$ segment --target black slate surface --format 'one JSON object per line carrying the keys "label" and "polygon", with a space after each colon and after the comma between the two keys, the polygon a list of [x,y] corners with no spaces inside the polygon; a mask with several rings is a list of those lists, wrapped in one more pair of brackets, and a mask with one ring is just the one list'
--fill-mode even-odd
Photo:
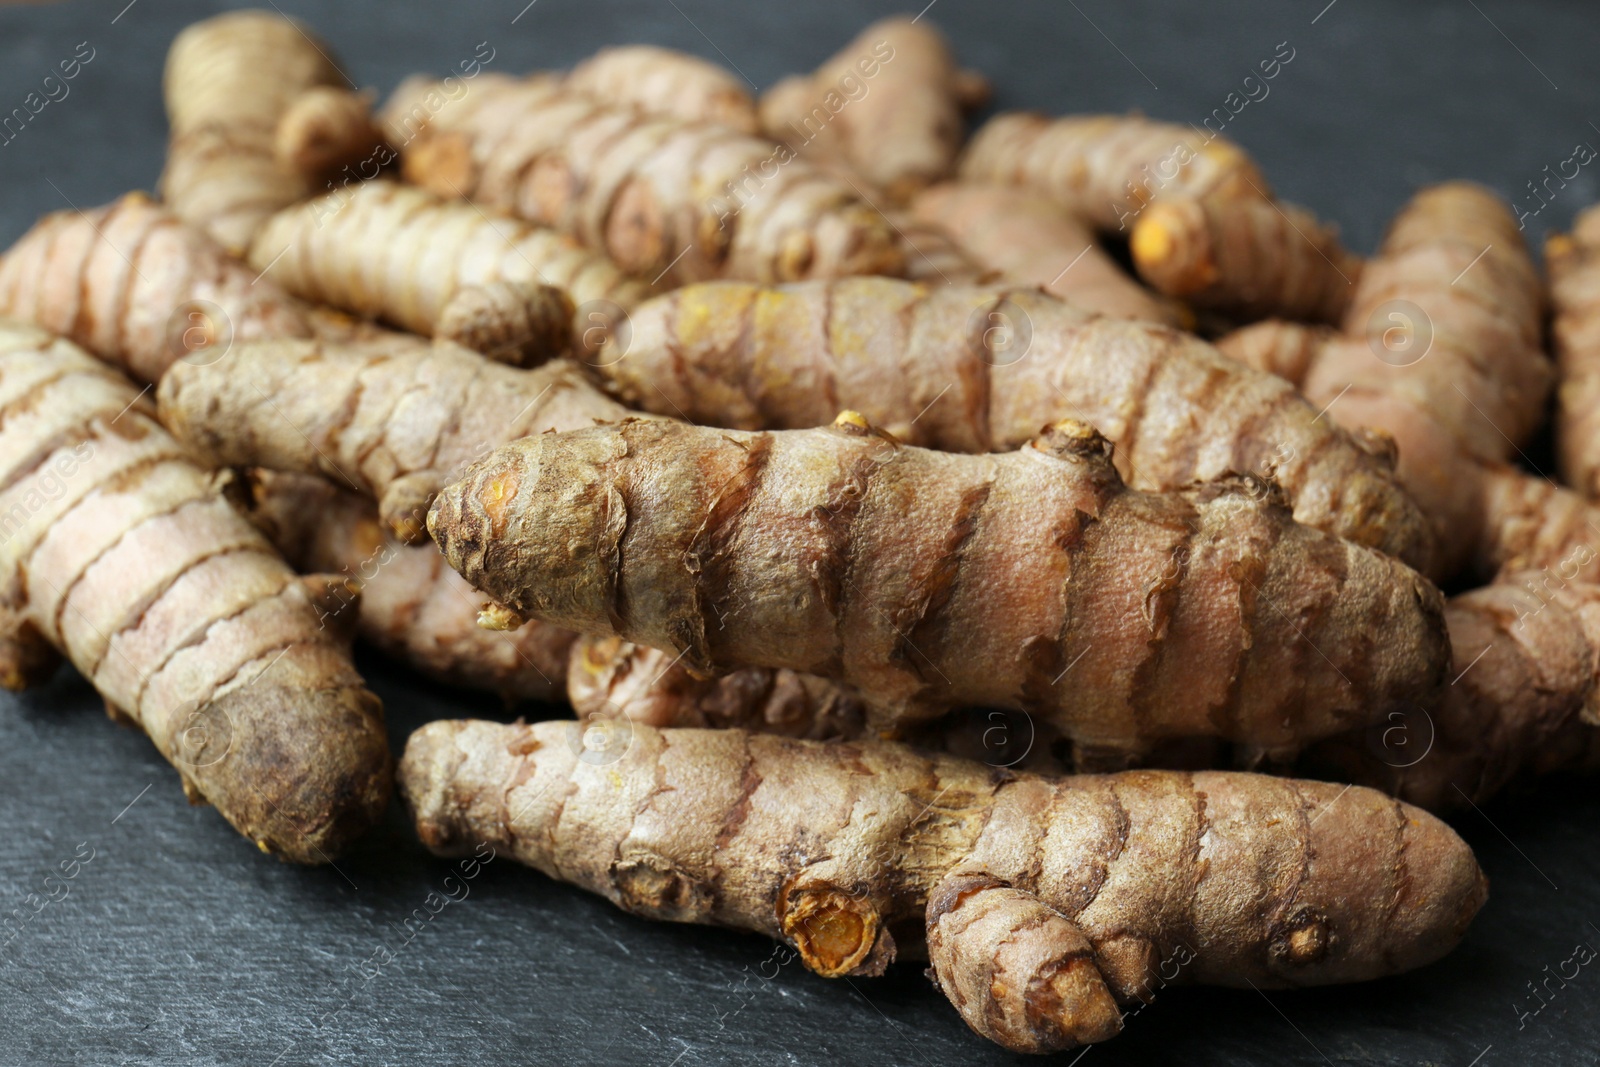
{"label": "black slate surface", "polygon": [[[0,701],[0,913],[27,917],[0,947],[0,1064],[252,1063],[896,1064],[1023,1063],[970,1034],[912,966],[879,980],[821,981],[761,938],[647,923],[498,859],[408,942],[399,924],[452,870],[422,852],[396,809],[385,827],[333,869],[297,870],[257,853],[210,811],[185,805],[173,772],[139,734],[110,725],[86,684],[66,671],[48,688]],[[1535,240],[1600,195],[1594,163],[1543,204],[1530,190],[1584,143],[1600,145],[1593,45],[1600,12],[1581,0],[1458,0],[1178,3],[937,1],[928,14],[951,34],[963,60],[995,78],[998,104],[1056,111],[1136,108],[1162,118],[1199,122],[1285,41],[1295,58],[1225,130],[1260,158],[1278,191],[1338,222],[1354,247],[1370,251],[1392,211],[1418,183],[1464,175],[1520,200]],[[1600,802],[1591,780],[1552,781],[1456,819],[1493,878],[1493,897],[1460,951],[1432,969],[1363,987],[1291,993],[1173,990],[1131,1021],[1127,1035],[1083,1055],[1094,1064],[1594,1064],[1600,1054],[1600,967],[1572,969],[1575,945],[1600,946]],[[725,60],[758,86],[813,65],[891,4],[535,0],[313,4],[285,0],[282,9],[309,19],[336,45],[355,81],[386,91],[410,71],[447,69],[487,40],[499,71],[566,65],[608,42],[654,41]],[[14,107],[85,40],[95,55],[61,98],[0,149],[0,243],[9,243],[42,212],[101,203],[129,188],[153,186],[164,149],[159,74],[166,45],[181,25],[228,5],[164,0],[0,8],[0,115]],[[444,690],[372,655],[361,663],[388,705],[393,743],[435,716],[504,714],[493,702]],[[91,855],[62,890],[42,881],[63,862]],[[59,896],[34,914],[29,897]]]}

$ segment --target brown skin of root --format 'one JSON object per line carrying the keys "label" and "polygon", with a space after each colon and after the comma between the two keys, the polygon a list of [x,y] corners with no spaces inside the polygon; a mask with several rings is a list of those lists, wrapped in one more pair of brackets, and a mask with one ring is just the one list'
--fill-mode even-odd
{"label": "brown skin of root", "polygon": [[298,578],[252,527],[229,507],[211,473],[201,470],[162,428],[135,386],[76,347],[29,327],[0,325],[0,455],[0,511],[7,523],[9,572],[3,576],[4,617],[52,643],[99,690],[120,720],[137,723],[178,770],[191,800],[206,801],[260,848],[299,863],[325,863],[377,821],[387,805],[392,777],[380,702],[364,688],[349,659],[349,622],[328,616],[332,603],[356,599],[344,579],[324,574]]}
{"label": "brown skin of root", "polygon": [[[810,76],[786,80],[761,98],[761,123],[767,135],[805,154],[841,159],[896,203],[904,203],[920,189],[951,174],[964,135],[963,94],[970,100],[975,86],[957,70],[946,39],[930,23],[901,17],[874,22]],[[851,86],[866,86],[859,96]],[[849,91],[848,104],[839,105]]]}
{"label": "brown skin of root", "polygon": [[867,713],[858,696],[849,688],[819,677],[788,670],[747,669],[709,678],[698,677],[667,654],[614,637],[580,636],[572,646],[567,673],[567,696],[580,720],[625,719],[655,727],[743,728],[782,735],[819,739],[862,737]]}
{"label": "brown skin of root", "polygon": [[206,231],[233,254],[243,254],[258,227],[270,213],[306,197],[315,186],[305,175],[282,166],[277,153],[278,125],[306,90],[346,85],[329,47],[301,24],[272,11],[236,11],[195,23],[177,36],[167,56],[163,87],[171,134],[168,158],[160,183],[161,197],[180,217]]}
{"label": "brown skin of root", "polygon": [[[1028,710],[1082,743],[1133,753],[1170,737],[1215,735],[1289,751],[1431,692],[1447,660],[1439,595],[1396,561],[1296,525],[1266,486],[1223,482],[1169,497],[1126,490],[1112,467],[1106,441],[1083,424],[1060,424],[1017,453],[969,458],[901,447],[848,412],[834,428],[753,435],[646,419],[522,439],[494,453],[438,496],[428,526],[449,560],[473,585],[524,616],[678,652],[700,673],[768,666],[823,674],[855,685],[872,709],[874,729],[923,720],[951,707],[977,705]],[[1214,673],[1196,675],[1195,663],[1218,665]]]}
{"label": "brown skin of root", "polygon": [[1100,231],[1127,233],[1148,204],[1174,198],[1212,199],[1221,204],[1236,199],[1259,199],[1269,196],[1267,184],[1253,160],[1239,146],[1220,138],[1204,138],[1190,127],[1152,121],[1136,115],[1066,116],[1055,120],[1035,113],[1013,112],[995,115],[976,131],[963,152],[958,171],[962,181],[1026,186],[1050,198]]}
{"label": "brown skin of root", "polygon": [[694,122],[713,122],[747,134],[757,133],[759,124],[755,103],[741,80],[717,64],[683,52],[649,45],[606,47],[574,68],[565,80],[565,86],[612,106],[628,107],[650,114]]}
{"label": "brown skin of root", "polygon": [[944,226],[971,257],[1009,284],[1036,287],[1077,307],[1111,316],[1179,325],[1183,316],[1178,306],[1149,292],[1132,279],[1100,247],[1093,232],[1045,197],[1006,186],[947,183],[923,191],[912,201],[911,214],[925,222]]}
{"label": "brown skin of root", "polygon": [[1117,443],[1119,470],[1137,489],[1170,490],[1237,472],[1272,477],[1294,502],[1296,519],[1430,570],[1432,529],[1398,481],[1389,450],[1341,429],[1286,383],[1242,368],[1193,337],[1161,325],[1099,318],[1032,290],[918,286],[897,280],[863,278],[769,288],[721,282],[690,286],[642,304],[631,314],[628,347],[587,363],[625,404],[659,414],[743,430],[807,428],[828,423],[841,407],[859,410],[874,424],[908,443],[960,453],[1018,448],[1054,420],[1073,417],[1096,426]]}
{"label": "brown skin of root", "polygon": [[1334,230],[1300,208],[1263,199],[1236,197],[1215,200],[1176,199],[1151,204],[1133,227],[1129,248],[1140,277],[1159,291],[1201,307],[1251,319],[1273,316],[1325,323],[1339,323],[1355,293],[1362,262],[1342,247]]}
{"label": "brown skin of root", "polygon": [[289,173],[299,176],[309,187],[316,188],[334,180],[346,168],[377,157],[386,150],[385,140],[372,115],[374,96],[370,91],[358,93],[336,86],[322,86],[307,90],[295,99],[280,119],[275,133],[274,150],[279,166]]}
{"label": "brown skin of root", "polygon": [[435,327],[435,336],[473,350],[494,361],[521,368],[533,367],[571,351],[575,310],[572,300],[562,289],[540,284],[498,282],[461,288],[445,306]]}
{"label": "brown skin of root", "polygon": [[297,569],[337,574],[360,588],[360,602],[343,597],[325,608],[327,619],[358,626],[358,635],[372,646],[441,682],[496,693],[508,702],[561,700],[573,633],[534,621],[509,634],[487,632],[476,623],[484,598],[445,564],[434,546],[407,546],[388,539],[370,502],[315,476],[254,470],[249,479],[245,512]]}
{"label": "brown skin of root", "polygon": [[1002,1012],[978,1021],[979,1030],[1019,1051],[1115,1033],[1116,1014],[1105,993],[1129,1000],[1161,981],[1273,988],[1367,979],[1429,963],[1454,947],[1485,898],[1487,885],[1465,845],[1442,821],[1366,789],[1232,773],[1149,772],[1054,779],[1018,775],[881,741],[829,744],[730,731],[618,729],[559,722],[524,725],[439,721],[412,734],[399,770],[401,788],[423,843],[440,855],[465,855],[486,846],[648,917],[753,930],[794,945],[807,965],[824,973],[878,973],[893,955],[915,956],[925,931],[940,985],[958,1006],[991,1000]]}
{"label": "brown skin of root", "polygon": [[0,259],[0,315],[32,323],[63,336],[143,382],[155,382],[174,361],[209,363],[223,358],[232,345],[258,340],[309,336],[313,328],[305,309],[268,279],[235,260],[206,235],[140,193],[131,193],[107,206],[87,212],[68,211],[46,216]]}
{"label": "brown skin of root", "polygon": [[[900,272],[905,266],[891,227],[847,184],[795,158],[793,150],[711,123],[687,123],[609,107],[543,79],[515,80],[490,74],[475,79],[470,93],[452,101],[425,85],[404,84],[385,109],[390,130],[422,125],[402,158],[405,178],[441,196],[470,199],[486,210],[509,214],[568,233],[588,248],[605,253],[627,272],[670,284],[721,277],[768,281]],[[431,93],[441,98],[435,110],[413,102]]]}
{"label": "brown skin of root", "polygon": [[1600,387],[1600,210],[1591,207],[1579,215],[1570,234],[1555,234],[1546,239],[1545,253],[1554,315],[1551,332],[1560,378],[1556,426],[1557,452],[1563,481],[1592,499],[1600,495]]}

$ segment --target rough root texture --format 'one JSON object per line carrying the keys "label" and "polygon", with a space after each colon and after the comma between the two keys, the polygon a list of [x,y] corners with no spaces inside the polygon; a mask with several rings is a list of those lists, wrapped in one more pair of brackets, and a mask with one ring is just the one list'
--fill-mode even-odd
{"label": "rough root texture", "polygon": [[779,667],[826,675],[856,685],[882,728],[963,705],[1022,709],[1053,723],[1079,745],[1129,754],[1169,736],[1220,736],[1287,752],[1430,693],[1448,658],[1438,591],[1393,559],[1296,524],[1269,485],[1237,478],[1163,496],[1126,490],[1111,463],[1109,444],[1083,423],[1060,423],[1019,452],[964,457],[901,446],[847,412],[832,429],[752,434],[649,419],[523,439],[499,450],[438,496],[428,526],[449,560],[473,585],[524,616],[673,651],[702,674],[748,667]]}
{"label": "rough root texture", "polygon": [[214,482],[157,423],[138,389],[82,351],[31,327],[0,324],[0,519],[4,526],[4,633],[0,635],[0,657],[8,685],[26,684],[41,639],[60,651],[98,689],[117,716],[136,722],[180,772],[189,796],[207,801],[260,848],[301,863],[325,863],[378,819],[389,801],[391,768],[380,703],[364,686],[349,660],[347,630],[327,623],[337,598],[355,595],[330,575],[299,578],[214,488]]}
{"label": "rough root texture", "polygon": [[1563,480],[1590,498],[1600,497],[1600,208],[1592,207],[1579,215],[1570,234],[1555,234],[1546,240],[1546,257],[1554,315],[1552,336],[1562,383],[1558,395],[1557,442]]}
{"label": "rough root texture", "polygon": [[841,407],[856,410],[903,441],[949,451],[976,452],[1016,448],[1061,417],[1088,421],[1116,442],[1119,470],[1136,488],[1167,490],[1237,472],[1275,481],[1293,503],[1297,520],[1426,567],[1431,551],[1429,524],[1396,479],[1392,452],[1349,435],[1282,380],[1242,368],[1193,336],[1156,324],[1103,319],[1032,290],[923,286],[891,279],[861,278],[769,288],[720,282],[687,287],[643,304],[632,314],[627,345],[589,363],[628,405],[701,423],[743,429],[807,428],[828,423]]}
{"label": "rough root texture", "polygon": [[651,45],[607,46],[571,70],[564,86],[611,106],[630,107],[643,113],[697,123],[717,123],[747,134],[757,133],[759,124],[755,102],[740,79],[717,64],[686,53]]}
{"label": "rough root texture", "polygon": [[811,970],[826,976],[875,974],[926,939],[935,980],[976,1031],[1017,1051],[1040,1052],[1111,1037],[1120,1025],[1116,1003],[1148,1000],[1160,986],[1181,983],[1294,987],[1373,978],[1431,963],[1455,946],[1486,897],[1486,883],[1464,842],[1436,818],[1370,790],[1233,773],[1146,772],[1056,779],[1000,773],[975,762],[923,755],[889,741],[831,744],[732,731],[657,730],[641,725],[438,721],[411,735],[399,775],[423,843],[441,855],[467,854],[486,845],[646,917],[749,929],[787,942]]}

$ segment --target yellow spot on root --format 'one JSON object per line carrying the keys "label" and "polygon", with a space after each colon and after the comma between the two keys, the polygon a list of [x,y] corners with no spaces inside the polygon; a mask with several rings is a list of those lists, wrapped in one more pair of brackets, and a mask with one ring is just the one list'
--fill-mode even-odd
{"label": "yellow spot on root", "polygon": [[481,493],[480,498],[485,511],[491,522],[491,534],[495,537],[502,536],[510,516],[510,503],[515,498],[520,482],[520,475],[514,470],[509,470],[503,474],[487,483]]}
{"label": "yellow spot on root", "polygon": [[1172,233],[1159,217],[1149,217],[1137,223],[1130,240],[1131,253],[1136,262],[1144,266],[1165,263],[1174,253],[1174,244]]}
{"label": "yellow spot on root", "polygon": [[477,625],[482,629],[499,632],[514,630],[522,626],[525,620],[520,614],[501,604],[489,603],[477,615]]}

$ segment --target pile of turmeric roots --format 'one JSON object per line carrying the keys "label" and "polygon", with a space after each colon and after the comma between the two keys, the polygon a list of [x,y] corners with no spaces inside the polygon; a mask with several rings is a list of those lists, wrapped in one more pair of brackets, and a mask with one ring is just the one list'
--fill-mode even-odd
{"label": "pile of turmeric roots", "polygon": [[[326,862],[378,821],[397,782],[424,844],[444,856],[492,847],[643,916],[756,930],[788,943],[821,976],[869,975],[916,958],[974,1031],[1017,1051],[1051,1051],[1114,1036],[1129,1011],[1175,980],[1268,988],[1365,979],[1432,962],[1457,944],[1487,893],[1473,855],[1434,811],[1485,800],[1515,780],[1600,762],[1600,421],[1600,209],[1549,243],[1547,286],[1503,200],[1468,182],[1420,189],[1366,260],[1306,210],[1279,201],[1243,149],[1191,127],[1126,116],[993,115],[965,136],[988,91],[924,18],[875,23],[819,68],[752,96],[741,78],[695,57],[647,46],[609,48],[565,73],[508,74],[484,47],[441,79],[413,78],[376,108],[307,28],[271,12],[234,12],[189,27],[172,45],[164,80],[172,138],[158,193],[44,218],[0,259],[0,676],[17,689],[70,662],[171,760],[191,800],[207,802],[261,849],[300,863]],[[429,676],[522,701],[571,701],[577,721],[436,721],[413,734],[395,770],[378,703],[351,664],[356,635]],[[1511,463],[1540,427],[1555,391],[1561,483]],[[1028,744],[993,744],[1001,718]]]}

